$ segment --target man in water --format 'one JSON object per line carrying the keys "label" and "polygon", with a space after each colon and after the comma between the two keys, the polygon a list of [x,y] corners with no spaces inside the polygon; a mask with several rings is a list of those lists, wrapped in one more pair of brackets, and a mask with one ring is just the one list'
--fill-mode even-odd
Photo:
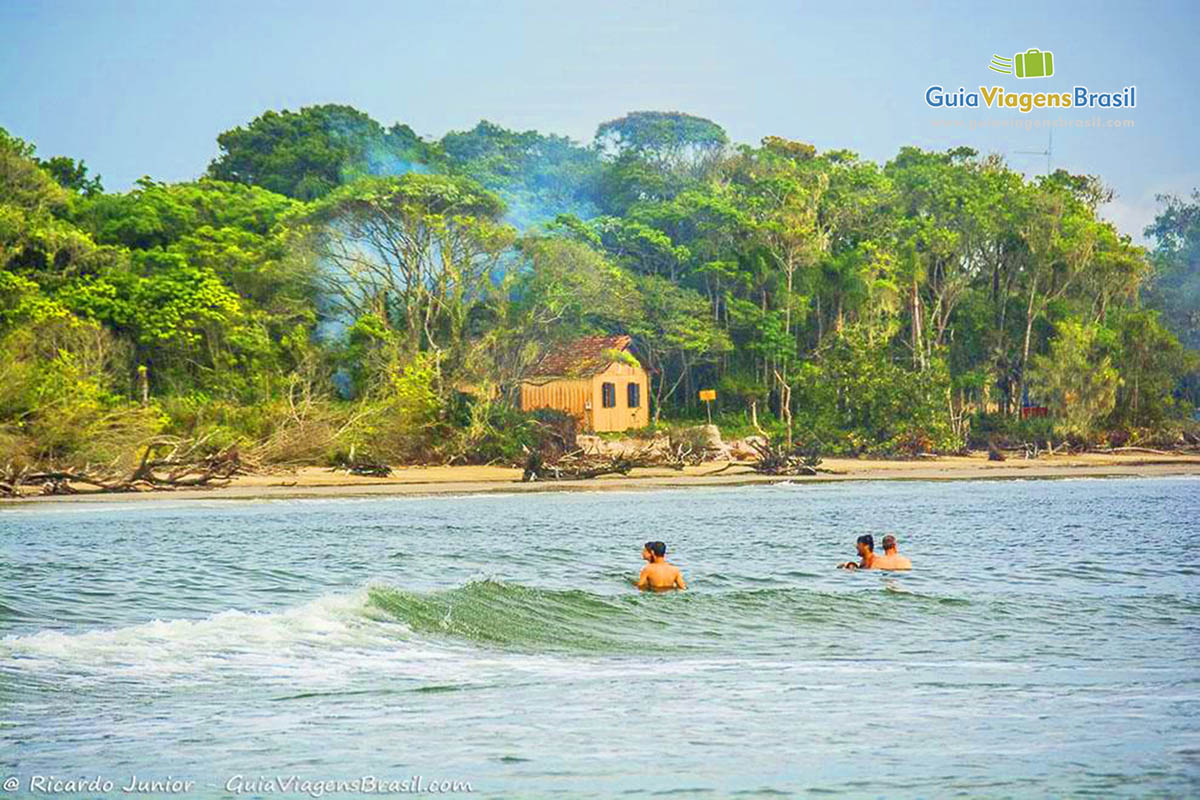
{"label": "man in water", "polygon": [[870,568],[874,569],[895,571],[906,570],[911,570],[912,566],[911,561],[906,557],[899,555],[897,551],[896,536],[889,534],[882,539],[883,555],[874,557]]}
{"label": "man in water", "polygon": [[839,564],[839,568],[850,569],[869,569],[873,568],[876,557],[874,553],[874,541],[872,535],[866,534],[858,537],[856,541],[856,548],[861,560],[857,563],[852,561]]}
{"label": "man in water", "polygon": [[645,543],[642,552],[642,558],[649,563],[641,571],[638,580],[633,583],[638,589],[643,590],[665,591],[673,589],[686,590],[686,584],[680,570],[665,560],[666,546],[663,541],[651,541]]}

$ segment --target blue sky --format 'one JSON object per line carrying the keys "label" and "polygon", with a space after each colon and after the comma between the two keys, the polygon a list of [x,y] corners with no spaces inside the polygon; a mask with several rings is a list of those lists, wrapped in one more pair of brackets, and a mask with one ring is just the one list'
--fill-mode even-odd
{"label": "blue sky", "polygon": [[[1047,130],[936,128],[934,119],[1019,119],[1018,111],[948,112],[927,108],[923,93],[933,83],[952,89],[998,84],[1014,91],[1068,91],[1076,84],[1109,91],[1136,84],[1138,108],[1119,112],[1034,112],[1029,118],[1132,118],[1133,129],[1058,129],[1054,135],[1054,166],[1101,175],[1119,194],[1105,213],[1133,235],[1154,215],[1156,192],[1187,193],[1200,184],[1200,96],[1191,80],[1200,73],[1200,3],[993,3],[973,9],[962,3],[643,2],[231,2],[227,0],[142,2],[0,1],[0,126],[36,144],[40,154],[82,157],[110,190],[126,189],[142,174],[169,181],[196,178],[217,153],[215,135],[269,110],[335,101],[356,106],[386,125],[401,120],[428,137],[471,127],[482,117],[515,130],[533,128],[589,141],[598,123],[637,109],[679,110],[713,118],[741,143],[776,135],[812,142],[820,148],[848,148],[882,162],[906,144],[940,149],[961,144],[1005,155],[1015,168],[1043,172],[1046,158],[1015,153],[1046,149]],[[986,70],[992,54],[1008,56],[1032,47],[1054,51],[1056,75],[1046,80],[1019,80]]]}

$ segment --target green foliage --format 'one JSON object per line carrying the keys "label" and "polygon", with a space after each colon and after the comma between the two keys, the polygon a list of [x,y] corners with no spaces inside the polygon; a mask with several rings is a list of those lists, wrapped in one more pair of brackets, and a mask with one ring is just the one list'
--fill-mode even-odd
{"label": "green foliage", "polygon": [[619,155],[631,155],[667,171],[694,168],[715,157],[728,143],[728,137],[722,128],[710,120],[678,112],[638,111],[601,124],[597,129],[596,140],[598,145]]}
{"label": "green foliage", "polygon": [[507,220],[522,228],[546,223],[564,213],[586,218],[595,215],[597,186],[602,166],[595,148],[585,148],[564,137],[541,134],[535,131],[515,132],[482,120],[471,131],[447,133],[439,143],[452,169],[472,178],[504,200],[508,208]]}
{"label": "green foliage", "polygon": [[221,180],[259,186],[275,193],[302,200],[310,200],[323,197],[345,182],[361,175],[390,175],[408,171],[434,157],[430,148],[406,126],[398,125],[385,129],[367,115],[348,106],[324,105],[303,108],[299,111],[267,112],[247,125],[220,134],[217,141],[223,153],[209,166],[208,176]]}
{"label": "green foliage", "polygon": [[89,197],[101,194],[103,190],[100,176],[88,177],[88,169],[82,160],[78,161],[64,156],[56,156],[46,160],[36,159],[39,166],[49,174],[62,187],[76,193]]}
{"label": "green foliage", "polygon": [[323,286],[328,303],[347,318],[359,319],[374,314],[396,332],[400,346],[410,351],[438,351],[454,358],[445,366],[452,371],[459,369],[466,353],[472,312],[486,304],[493,293],[501,264],[515,240],[515,230],[500,221],[505,206],[497,197],[469,179],[458,176],[409,174],[394,178],[362,178],[315,203],[303,219],[315,254],[324,262]]}
{"label": "green foliage", "polygon": [[1147,302],[1152,307],[1162,310],[1166,324],[1191,349],[1200,351],[1200,190],[1195,190],[1189,203],[1172,196],[1161,196],[1157,199],[1166,205],[1144,233],[1158,243],[1153,255],[1155,273],[1147,289]]}
{"label": "green foliage", "polygon": [[1086,441],[1092,437],[1097,422],[1115,408],[1119,376],[1110,356],[1102,354],[1105,331],[1097,325],[1084,325],[1071,320],[1064,320],[1058,324],[1047,355],[1034,357],[1030,390],[1050,408],[1055,417],[1055,432],[1062,436]]}
{"label": "green foliage", "polygon": [[[649,372],[652,422],[702,419],[697,389],[718,388],[717,419],[736,433],[792,434],[834,452],[898,455],[957,449],[995,435],[1008,442],[1129,437],[1149,441],[1177,430],[1200,398],[1196,276],[1200,198],[1170,199],[1147,233],[1156,246],[1149,255],[1097,214],[1111,194],[1096,177],[1059,172],[1031,181],[966,147],[940,153],[905,147],[886,165],[774,136],[735,148],[710,120],[674,112],[636,112],[601,125],[591,146],[534,131],[515,132],[487,122],[428,142],[402,124],[386,128],[352,107],[328,105],[266,114],[217,138],[222,151],[202,180],[169,185],[144,178],[130,191],[110,194],[71,157],[36,159],[34,147],[0,130],[0,443],[23,458],[71,461],[122,457],[158,430],[249,448],[264,461],[311,463],[357,454],[394,461],[515,462],[544,446],[553,426],[515,409],[516,387],[546,349],[586,334],[629,334],[635,357]],[[1046,419],[1018,416],[1025,394],[1053,410]]]}
{"label": "green foliage", "polygon": [[794,397],[796,429],[822,442],[836,452],[894,454],[927,450],[956,452],[962,445],[949,426],[946,413],[949,377],[945,362],[939,359],[925,370],[913,370],[898,362],[890,348],[876,341],[861,326],[850,326],[839,332],[818,361],[805,363],[798,372]]}
{"label": "green foliage", "polygon": [[0,429],[18,454],[32,460],[62,461],[74,463],[128,461],[137,445],[160,430],[164,422],[156,409],[131,404],[116,390],[121,382],[115,365],[119,362],[119,343],[99,326],[70,320],[56,319],[11,330],[0,339],[0,351],[6,356],[0,360]]}
{"label": "green foliage", "polygon": [[296,202],[257,187],[205,179],[196,182],[170,185],[142,179],[132,191],[122,194],[97,196],[82,204],[76,216],[82,226],[89,230],[99,243],[138,249],[168,247],[202,231],[229,230],[267,238],[288,213],[300,207]]}
{"label": "green foliage", "polygon": [[630,327],[645,366],[651,374],[651,389],[655,402],[654,422],[657,422],[661,408],[671,399],[693,369],[704,364],[710,364],[731,347],[728,336],[708,319],[709,307],[704,298],[696,292],[654,275],[638,276],[637,285],[642,302],[641,315]]}
{"label": "green foliage", "polygon": [[417,354],[412,361],[395,371],[390,377],[396,422],[401,430],[414,437],[422,437],[436,425],[443,410],[443,401],[438,390],[441,378],[440,369],[436,358],[427,354]]}
{"label": "green foliage", "polygon": [[1158,312],[1146,309],[1121,312],[1107,346],[1120,377],[1110,424],[1130,428],[1163,428],[1172,420],[1186,416],[1190,408],[1178,394],[1179,376],[1194,375],[1200,368],[1200,354],[1185,349],[1178,339],[1161,324]]}
{"label": "green foliage", "polygon": [[992,443],[999,447],[1016,448],[1024,446],[1042,447],[1062,439],[1056,429],[1059,423],[1052,417],[1035,417],[1023,418],[1009,414],[992,413],[977,415],[972,422],[969,445],[977,449],[986,449]]}

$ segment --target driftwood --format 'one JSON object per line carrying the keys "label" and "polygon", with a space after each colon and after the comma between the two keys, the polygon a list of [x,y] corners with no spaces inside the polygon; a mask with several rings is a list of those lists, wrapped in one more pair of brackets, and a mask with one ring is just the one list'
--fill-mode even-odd
{"label": "driftwood", "polygon": [[590,455],[579,449],[565,454],[553,462],[547,462],[540,451],[531,452],[526,460],[522,481],[527,482],[537,480],[580,480],[598,477],[609,474],[628,474],[636,464],[626,456],[612,456]]}
{"label": "driftwood", "polygon": [[1122,447],[1096,448],[1095,452],[1107,454],[1127,452],[1134,453],[1141,453],[1157,455],[1173,455],[1174,453],[1167,451],[1144,447],[1132,446],[1124,446]]}
{"label": "driftwood", "polygon": [[385,464],[378,462],[364,460],[359,460],[346,466],[347,472],[352,475],[375,477],[389,477],[392,473],[391,467]]}
{"label": "driftwood", "polygon": [[389,477],[392,473],[392,468],[385,463],[374,458],[369,455],[358,452],[356,445],[351,445],[348,456],[330,471],[344,470],[349,474],[358,476],[379,477]]}
{"label": "driftwood", "polygon": [[666,450],[647,446],[633,452],[613,455],[590,453],[577,449],[567,452],[556,458],[548,459],[543,449],[529,452],[524,464],[523,482],[538,480],[583,480],[611,474],[627,475],[633,468],[664,467],[681,470],[689,463],[691,451],[686,448],[670,448]]}
{"label": "driftwood", "polygon": [[185,439],[173,437],[158,437],[147,443],[137,466],[131,473],[125,473],[112,466],[98,467],[34,469],[28,466],[18,467],[9,462],[0,473],[0,496],[23,497],[22,487],[35,487],[38,493],[45,495],[65,495],[81,493],[80,486],[89,487],[86,491],[94,493],[109,493],[151,491],[169,491],[179,488],[213,488],[227,485],[234,475],[250,472],[236,445],[216,452],[207,451],[204,446],[207,436],[200,439]]}
{"label": "driftwood", "polygon": [[757,473],[771,475],[816,475],[820,471],[818,468],[822,460],[818,445],[801,446],[787,440],[755,439],[749,442],[758,455],[758,460],[749,465]]}

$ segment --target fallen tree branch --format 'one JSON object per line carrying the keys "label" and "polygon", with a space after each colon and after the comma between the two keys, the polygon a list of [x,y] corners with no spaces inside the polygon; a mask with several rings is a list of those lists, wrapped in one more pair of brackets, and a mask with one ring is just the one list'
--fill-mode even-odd
{"label": "fallen tree branch", "polygon": [[[142,491],[169,491],[179,488],[215,488],[228,485],[233,476],[249,472],[235,446],[202,456],[201,449],[207,437],[191,440],[168,437],[157,437],[147,443],[137,466],[127,475],[111,467],[96,470],[89,465],[81,469],[43,469],[35,471],[27,466],[19,469],[8,463],[0,477],[0,496],[19,497],[23,495],[22,487],[35,487],[40,494],[60,495],[81,493],[77,485],[92,487],[97,493],[112,493]],[[157,456],[166,448],[171,448],[165,457]],[[155,471],[169,469],[165,475]]]}
{"label": "fallen tree branch", "polygon": [[761,474],[809,476],[818,474],[818,467],[822,460],[819,451],[819,445],[814,444],[807,447],[801,447],[787,440],[750,440],[750,445],[758,454],[758,460],[750,465],[753,470]]}

